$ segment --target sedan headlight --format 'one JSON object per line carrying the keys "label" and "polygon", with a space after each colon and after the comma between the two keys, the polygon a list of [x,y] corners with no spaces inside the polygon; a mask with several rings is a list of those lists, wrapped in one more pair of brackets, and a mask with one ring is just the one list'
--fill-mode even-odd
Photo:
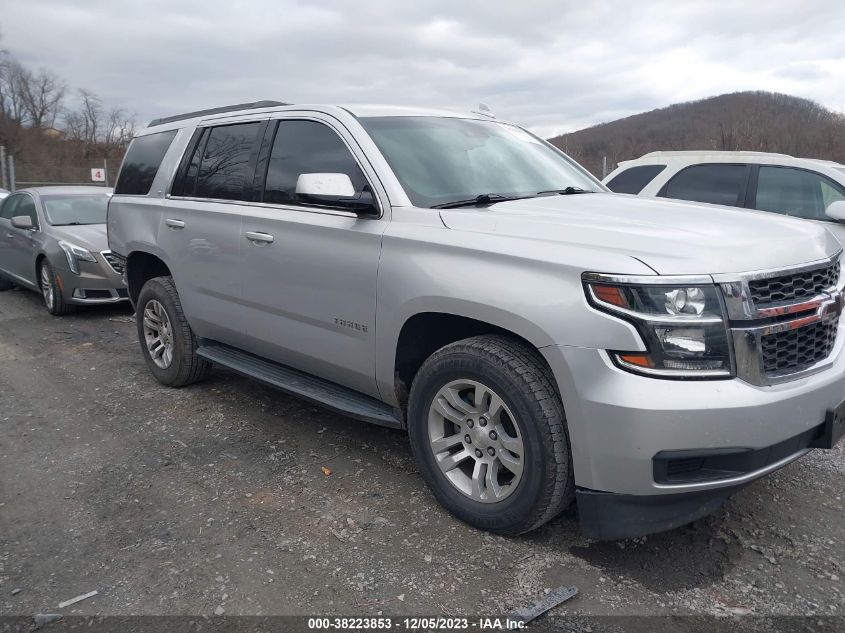
{"label": "sedan headlight", "polygon": [[641,283],[643,278],[636,279],[637,283],[620,282],[619,278],[587,273],[585,277],[585,288],[589,303],[598,310],[612,314],[633,324],[641,336],[646,347],[647,352],[608,351],[616,365],[631,372],[662,378],[728,378],[732,376],[731,348],[723,305],[715,284],[695,285],[684,283],[672,283],[671,278],[656,277],[653,283]]}
{"label": "sedan headlight", "polygon": [[81,261],[96,262],[97,260],[91,252],[84,248],[71,243],[59,240],[58,244],[64,252],[67,258],[70,269],[74,274],[80,274],[80,271],[78,262]]}

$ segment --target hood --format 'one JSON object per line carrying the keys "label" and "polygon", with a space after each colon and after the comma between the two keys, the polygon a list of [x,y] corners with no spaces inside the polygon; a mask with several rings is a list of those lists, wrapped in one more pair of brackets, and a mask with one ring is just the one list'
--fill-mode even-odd
{"label": "hood", "polygon": [[50,226],[48,230],[48,234],[58,240],[63,240],[75,244],[93,252],[99,252],[108,250],[108,245],[106,229],[107,224],[92,224],[88,225],[62,226]]}
{"label": "hood", "polygon": [[701,274],[734,273],[787,267],[828,257],[840,250],[839,242],[818,223],[790,218],[769,213],[713,205],[603,193],[552,196],[498,203],[486,208],[469,208],[441,210],[442,221],[450,229],[497,234],[548,241],[629,256],[639,259],[659,274]]}

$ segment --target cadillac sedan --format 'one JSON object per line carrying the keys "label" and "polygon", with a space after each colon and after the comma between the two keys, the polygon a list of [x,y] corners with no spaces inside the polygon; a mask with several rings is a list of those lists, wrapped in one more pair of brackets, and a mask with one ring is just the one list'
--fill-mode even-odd
{"label": "cadillac sedan", "polygon": [[80,186],[76,187],[38,187],[16,191],[4,199],[0,208],[0,290],[7,290],[16,285],[40,292],[49,313],[56,315],[67,314],[75,305],[108,304],[127,300],[128,296],[122,278],[123,268],[108,249],[106,231],[106,211],[111,189]]}

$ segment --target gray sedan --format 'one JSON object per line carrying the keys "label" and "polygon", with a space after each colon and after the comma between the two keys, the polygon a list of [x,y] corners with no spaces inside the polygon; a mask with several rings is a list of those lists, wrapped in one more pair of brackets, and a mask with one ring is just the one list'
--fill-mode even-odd
{"label": "gray sedan", "polygon": [[47,308],[54,315],[66,314],[75,305],[116,303],[128,299],[122,276],[122,264],[108,251],[106,231],[106,212],[111,189],[79,186],[75,187],[42,187],[20,190],[3,199],[0,209],[0,290],[7,290],[16,285],[40,292]]}

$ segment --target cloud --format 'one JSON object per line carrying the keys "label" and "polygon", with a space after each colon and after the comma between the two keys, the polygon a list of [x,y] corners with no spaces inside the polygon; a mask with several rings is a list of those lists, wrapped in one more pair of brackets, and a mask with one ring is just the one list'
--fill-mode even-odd
{"label": "cloud", "polygon": [[51,0],[29,0],[2,14],[3,45],[29,65],[51,68],[73,85],[95,91],[106,102],[136,111],[140,120],[228,103],[268,98],[294,102],[391,103],[470,109],[485,101],[500,115],[547,136],[676,102],[739,90],[756,89],[789,92],[844,111],[845,57],[845,14],[837,1],[742,3],[730,1],[699,3],[670,1],[585,3],[537,0],[523,2],[418,0],[412,3],[324,0],[318,5],[290,0],[236,3],[150,0],[146,3],[96,0],[73,4]]}

